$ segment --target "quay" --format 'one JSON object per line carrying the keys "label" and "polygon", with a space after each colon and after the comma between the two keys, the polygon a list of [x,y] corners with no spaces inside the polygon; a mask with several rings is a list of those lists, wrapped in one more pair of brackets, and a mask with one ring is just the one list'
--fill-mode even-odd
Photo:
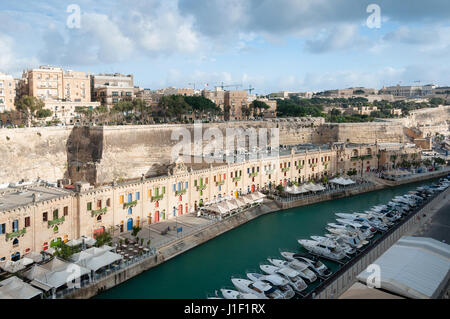
{"label": "quay", "polygon": [[[365,193],[392,187],[397,185],[391,185],[373,183],[368,183],[355,187],[351,187],[337,191],[333,191],[329,194],[325,194],[288,201],[265,200],[261,205],[229,217],[221,221],[206,223],[203,227],[181,237],[163,243],[157,248],[157,253],[141,259],[94,281],[86,286],[58,295],[57,298],[76,298],[81,299],[93,297],[126,281],[179,255],[210,240],[261,216],[274,212],[311,204]],[[314,298],[335,298],[354,282],[355,278],[370,262],[374,260],[393,244],[404,233],[416,225],[414,219],[408,219],[408,223],[402,222],[399,228],[388,232],[388,239],[378,240],[364,251],[361,256],[340,268],[333,276],[331,280],[327,280],[320,286],[316,288]],[[450,169],[421,174],[408,181],[400,181],[398,185],[425,180],[447,175]],[[429,205],[438,201],[445,197],[438,196]],[[304,297],[313,298],[312,293]]]}

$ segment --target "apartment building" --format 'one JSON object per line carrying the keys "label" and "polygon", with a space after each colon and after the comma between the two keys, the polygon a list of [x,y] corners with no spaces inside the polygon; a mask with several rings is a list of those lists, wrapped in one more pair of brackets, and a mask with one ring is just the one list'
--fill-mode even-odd
{"label": "apartment building", "polygon": [[211,100],[213,102],[219,107],[223,110],[224,110],[225,102],[225,91],[220,88],[221,87],[215,87],[217,88],[213,91],[206,90],[206,89],[202,91],[202,96],[206,98]]}
{"label": "apartment building", "polygon": [[16,87],[14,78],[10,75],[5,74],[0,72],[0,113],[7,111],[11,111],[15,109],[14,105],[16,94]]}
{"label": "apartment building", "polygon": [[90,82],[89,75],[83,72],[69,70],[65,70],[59,67],[46,66],[42,66],[37,69],[31,69],[23,72],[22,78],[27,88],[27,94],[44,100],[62,100],[76,102],[90,102],[91,98],[90,87]]}
{"label": "apartment building", "polygon": [[96,101],[110,108],[116,103],[122,100],[131,100],[135,98],[135,91],[134,84],[133,75],[125,75],[118,73],[113,74],[105,74],[91,75],[90,85],[92,94],[92,101]]}
{"label": "apartment building", "polygon": [[239,120],[243,118],[242,115],[242,107],[248,107],[248,104],[247,91],[239,91],[235,90],[237,91],[225,91],[224,98],[224,108],[229,106],[230,110],[229,112],[230,116],[230,120]]}

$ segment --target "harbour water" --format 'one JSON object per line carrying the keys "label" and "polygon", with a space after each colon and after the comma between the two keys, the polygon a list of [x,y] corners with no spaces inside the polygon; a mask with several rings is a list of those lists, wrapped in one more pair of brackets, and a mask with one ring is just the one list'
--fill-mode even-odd
{"label": "harbour water", "polygon": [[[296,240],[302,238],[308,238],[312,235],[322,235],[326,232],[325,227],[328,222],[335,222],[335,213],[342,212],[347,213],[363,211],[375,205],[387,203],[392,197],[406,193],[418,186],[431,184],[434,180],[409,184],[350,197],[277,212],[265,215],[226,233],[133,278],[122,284],[99,295],[95,298],[112,298],[193,299],[204,298],[223,287],[233,287],[230,280],[232,276],[246,278],[246,272],[251,271],[261,272],[258,265],[262,262],[268,263],[266,258],[271,256],[282,259],[279,253],[280,249],[292,251],[300,251],[300,246]],[[339,267],[336,263],[324,262],[334,271]]]}

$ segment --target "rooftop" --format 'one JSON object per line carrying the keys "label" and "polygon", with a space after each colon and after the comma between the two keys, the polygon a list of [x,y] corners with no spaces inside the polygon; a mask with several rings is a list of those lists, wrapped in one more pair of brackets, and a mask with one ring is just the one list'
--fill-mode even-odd
{"label": "rooftop", "polygon": [[49,186],[45,186],[37,183],[25,185],[20,184],[17,186],[9,186],[5,188],[0,188],[0,212],[9,210],[13,209],[17,207],[21,207],[26,206],[33,203],[35,197],[35,202],[41,202],[61,197],[70,195],[72,193],[70,191],[63,189]]}

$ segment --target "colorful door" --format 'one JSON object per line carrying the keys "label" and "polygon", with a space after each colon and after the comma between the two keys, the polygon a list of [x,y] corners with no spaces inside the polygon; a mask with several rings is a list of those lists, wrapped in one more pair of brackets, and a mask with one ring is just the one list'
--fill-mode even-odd
{"label": "colorful door", "polygon": [[252,185],[251,188],[252,193],[255,192],[255,185]]}
{"label": "colorful door", "polygon": [[155,222],[159,222],[159,211],[156,211],[155,214]]}
{"label": "colorful door", "polygon": [[238,192],[236,190],[234,194],[235,198],[239,197],[238,196]]}
{"label": "colorful door", "polygon": [[133,220],[131,217],[129,220],[128,218],[127,225],[127,231],[131,231],[133,228]]}
{"label": "colorful door", "polygon": [[183,207],[181,203],[178,207],[178,216],[182,215],[183,213]]}

